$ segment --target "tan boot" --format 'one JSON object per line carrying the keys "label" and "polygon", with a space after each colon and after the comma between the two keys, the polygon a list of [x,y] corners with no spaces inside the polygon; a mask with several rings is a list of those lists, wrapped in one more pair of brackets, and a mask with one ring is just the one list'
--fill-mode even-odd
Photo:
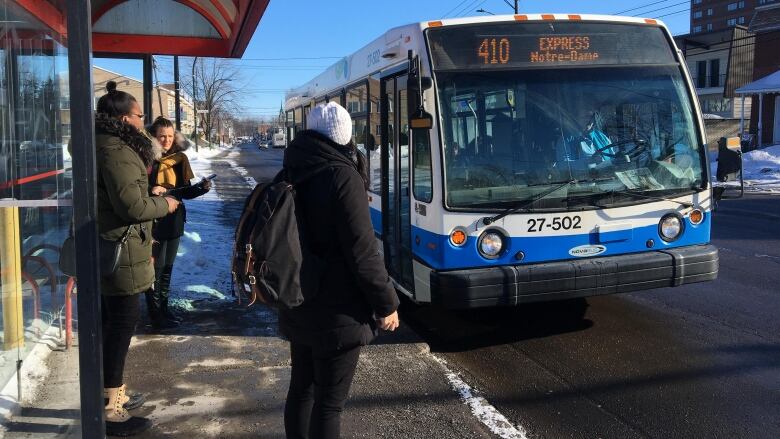
{"label": "tan boot", "polygon": [[106,429],[107,436],[131,436],[142,432],[150,428],[152,424],[150,420],[145,418],[131,416],[127,410],[123,407],[124,393],[124,385],[119,388],[104,388],[104,400],[106,403],[104,410]]}
{"label": "tan boot", "polygon": [[131,416],[127,410],[123,408],[124,400],[124,391],[125,385],[115,388],[108,388],[104,389],[104,401],[107,401],[105,408],[105,420],[108,422],[126,422]]}
{"label": "tan boot", "polygon": [[139,407],[146,401],[144,396],[138,393],[128,394],[127,391],[126,385],[123,384],[120,388],[120,401],[124,409],[129,410],[133,410]]}

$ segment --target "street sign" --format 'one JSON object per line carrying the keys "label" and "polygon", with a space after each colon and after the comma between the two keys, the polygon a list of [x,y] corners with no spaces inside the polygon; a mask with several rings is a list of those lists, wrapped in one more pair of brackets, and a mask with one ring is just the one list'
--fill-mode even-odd
{"label": "street sign", "polygon": [[202,114],[210,113],[209,112],[209,110],[197,110],[197,113]]}

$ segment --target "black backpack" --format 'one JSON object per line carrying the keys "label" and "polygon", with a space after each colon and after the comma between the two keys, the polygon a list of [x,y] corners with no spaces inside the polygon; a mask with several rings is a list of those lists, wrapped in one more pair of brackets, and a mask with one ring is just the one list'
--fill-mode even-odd
{"label": "black backpack", "polygon": [[258,184],[246,200],[235,234],[235,242],[232,261],[232,271],[235,293],[240,304],[243,296],[249,297],[249,307],[258,300],[272,307],[291,309],[314,297],[317,292],[320,278],[325,269],[326,262],[309,249],[303,234],[302,215],[298,215],[295,200],[295,187],[332,165],[326,165],[311,172],[293,183],[288,180],[285,170],[281,171],[271,183]]}

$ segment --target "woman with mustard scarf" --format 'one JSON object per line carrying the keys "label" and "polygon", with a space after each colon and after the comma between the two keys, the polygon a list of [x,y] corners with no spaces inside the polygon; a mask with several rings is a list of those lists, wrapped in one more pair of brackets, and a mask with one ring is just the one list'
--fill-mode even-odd
{"label": "woman with mustard scarf", "polygon": [[[157,330],[175,327],[181,320],[171,312],[168,306],[171,277],[174,263],[186,220],[186,210],[183,201],[177,211],[155,221],[153,228],[153,236],[156,242],[153,249],[155,276],[154,290],[146,294],[147,306],[152,324]],[[208,179],[194,185],[189,182],[195,177],[184,151],[187,146],[175,141],[174,123],[163,117],[157,117],[149,131],[157,139],[163,150],[162,156],[152,167],[150,177],[153,194],[169,193],[180,201],[193,199],[203,195],[212,187]]]}

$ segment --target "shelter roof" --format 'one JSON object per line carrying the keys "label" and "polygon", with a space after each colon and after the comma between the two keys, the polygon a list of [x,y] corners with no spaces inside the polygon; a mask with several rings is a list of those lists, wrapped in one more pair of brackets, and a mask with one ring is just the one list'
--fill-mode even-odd
{"label": "shelter roof", "polygon": [[[93,52],[103,55],[151,54],[237,58],[242,56],[264,13],[270,0],[92,0]],[[17,3],[56,32],[65,37],[66,0],[16,0]]]}
{"label": "shelter roof", "polygon": [[771,93],[780,93],[780,70],[748,84],[735,90],[736,94],[748,94]]}

